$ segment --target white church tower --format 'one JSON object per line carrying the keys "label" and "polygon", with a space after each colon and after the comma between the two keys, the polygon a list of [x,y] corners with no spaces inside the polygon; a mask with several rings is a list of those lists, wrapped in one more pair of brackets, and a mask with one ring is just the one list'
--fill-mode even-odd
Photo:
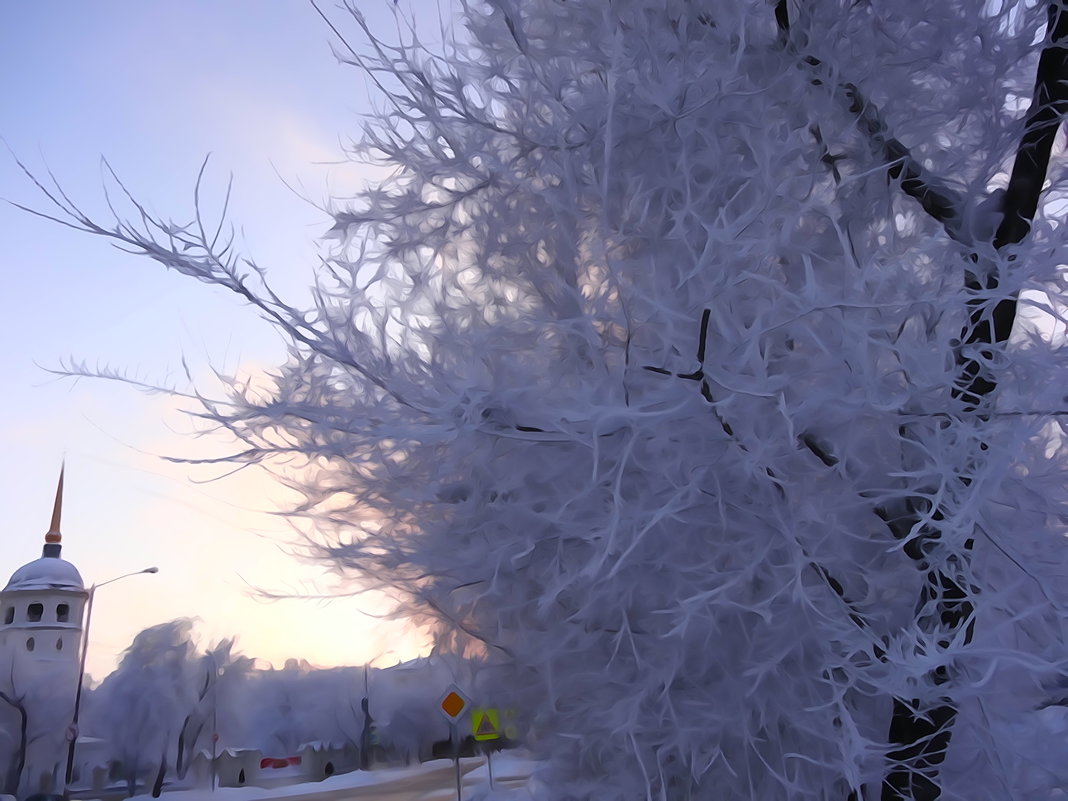
{"label": "white church tower", "polygon": [[49,531],[46,533],[42,556],[16,570],[0,594],[0,686],[14,697],[23,699],[29,723],[27,757],[21,784],[37,789],[54,782],[65,767],[65,736],[71,721],[79,679],[83,613],[88,594],[77,568],[61,558],[62,536],[60,530],[64,474],[61,469]]}

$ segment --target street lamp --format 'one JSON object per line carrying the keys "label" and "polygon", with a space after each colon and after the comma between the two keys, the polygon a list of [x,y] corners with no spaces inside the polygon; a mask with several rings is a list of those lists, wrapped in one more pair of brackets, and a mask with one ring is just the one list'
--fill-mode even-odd
{"label": "street lamp", "polygon": [[223,674],[223,670],[217,663],[213,652],[208,653],[212,668],[212,682],[211,686],[212,698],[212,725],[211,744],[212,748],[211,763],[211,792],[215,793],[217,781],[217,747],[219,740],[217,721],[218,691],[218,683]]}
{"label": "street lamp", "polygon": [[85,624],[82,634],[83,639],[78,681],[74,705],[74,709],[71,727],[68,732],[69,744],[65,776],[63,797],[69,798],[69,787],[72,777],[76,743],[78,735],[78,728],[82,690],[84,682],[89,640],[89,631],[96,589],[135,575],[158,573],[159,567],[153,566],[141,570],[128,573],[98,584],[93,584],[88,591],[85,619]]}

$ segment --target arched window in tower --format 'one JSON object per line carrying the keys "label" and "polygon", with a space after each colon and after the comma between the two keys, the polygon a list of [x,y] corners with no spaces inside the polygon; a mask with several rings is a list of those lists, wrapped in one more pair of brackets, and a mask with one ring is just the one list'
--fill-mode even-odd
{"label": "arched window in tower", "polygon": [[43,613],[43,603],[31,603],[28,607],[28,620],[31,622],[38,622],[42,619]]}
{"label": "arched window in tower", "polygon": [[63,603],[59,603],[56,608],[57,622],[69,622],[70,607],[69,604]]}
{"label": "arched window in tower", "polygon": [[58,637],[56,641],[55,648],[57,651],[61,651],[63,648],[63,642],[62,637]]}
{"label": "arched window in tower", "polygon": [[5,612],[4,620],[5,624],[9,624],[13,623],[15,610],[13,606],[8,606]]}
{"label": "arched window in tower", "polygon": [[31,652],[35,650],[35,638],[30,636],[27,640],[26,645],[27,650]]}

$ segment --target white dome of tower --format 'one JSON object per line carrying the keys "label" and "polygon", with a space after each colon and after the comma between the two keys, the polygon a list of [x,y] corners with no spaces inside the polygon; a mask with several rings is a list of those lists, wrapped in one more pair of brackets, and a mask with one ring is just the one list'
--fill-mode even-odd
{"label": "white dome of tower", "polygon": [[22,566],[14,572],[3,591],[6,592],[18,590],[43,590],[56,589],[82,591],[84,587],[83,580],[74,565],[59,557],[47,557],[43,556]]}

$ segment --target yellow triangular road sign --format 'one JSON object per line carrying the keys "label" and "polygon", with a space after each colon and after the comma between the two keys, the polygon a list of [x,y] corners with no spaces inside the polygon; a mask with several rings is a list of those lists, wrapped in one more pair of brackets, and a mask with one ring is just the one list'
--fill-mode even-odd
{"label": "yellow triangular road sign", "polygon": [[495,708],[478,708],[472,710],[472,731],[475,741],[484,741],[500,739],[501,735],[499,711]]}

